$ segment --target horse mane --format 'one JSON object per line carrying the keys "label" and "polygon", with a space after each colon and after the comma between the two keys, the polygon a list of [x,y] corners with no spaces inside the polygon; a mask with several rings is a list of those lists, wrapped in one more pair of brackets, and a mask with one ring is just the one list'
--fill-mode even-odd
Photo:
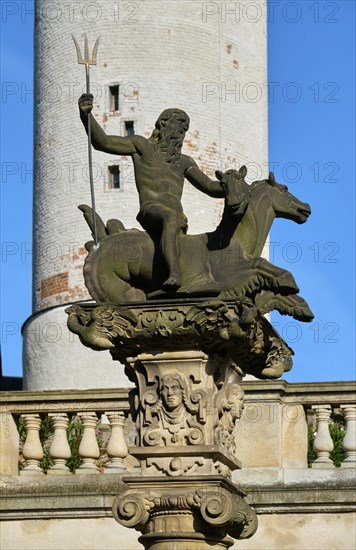
{"label": "horse mane", "polygon": [[[248,256],[251,254],[250,250],[252,242],[245,242],[246,236],[244,238],[246,224],[251,224],[252,233],[250,238],[255,239],[256,237],[257,226],[256,213],[259,209],[260,203],[264,195],[257,192],[267,186],[274,184],[267,179],[262,180],[256,180],[249,185],[250,201],[243,217],[239,220],[234,219],[234,214],[227,205],[226,201],[221,219],[215,230],[208,234],[208,248],[211,250],[228,247],[236,232],[241,235],[241,239],[240,244],[243,250]],[[252,249],[255,250],[255,244]]]}
{"label": "horse mane", "polygon": [[[225,229],[227,218],[232,218],[233,220],[233,215],[230,210],[225,201],[223,213],[220,221],[213,233],[218,232],[220,232]],[[269,181],[266,179],[262,180],[257,180],[249,184],[249,191],[253,193],[255,190],[259,189],[262,185],[263,184],[269,184]],[[238,223],[242,222],[243,217],[241,221],[236,223],[235,230]],[[249,206],[248,204],[247,208],[248,210]]]}

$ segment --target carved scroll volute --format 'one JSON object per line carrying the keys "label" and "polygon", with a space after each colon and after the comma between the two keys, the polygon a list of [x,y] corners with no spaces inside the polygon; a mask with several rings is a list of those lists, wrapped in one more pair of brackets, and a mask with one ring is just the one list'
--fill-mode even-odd
{"label": "carved scroll volute", "polygon": [[152,423],[152,408],[157,404],[158,400],[157,387],[156,383],[155,386],[148,389],[142,393],[141,399],[143,411],[143,417],[142,421],[144,427]]}
{"label": "carved scroll volute", "polygon": [[125,492],[121,495],[115,498],[112,507],[113,515],[116,521],[123,526],[141,531],[143,530],[149,519],[149,514],[153,504],[148,495],[143,496],[143,494],[134,490],[130,490]]}
{"label": "carved scroll volute", "polygon": [[234,538],[240,539],[249,538],[256,532],[258,525],[257,516],[241,497],[231,494],[226,491],[219,491],[205,494],[201,497],[200,508],[200,512],[204,520],[209,524],[213,526],[220,527],[224,526],[228,534]]}
{"label": "carved scroll volute", "polygon": [[207,420],[207,404],[208,400],[206,390],[199,389],[192,392],[190,396],[190,401],[192,410],[197,413],[197,421],[201,424],[206,424]]}
{"label": "carved scroll volute", "polygon": [[207,493],[202,496],[200,506],[200,511],[204,520],[211,525],[216,526],[224,526],[230,523],[237,511],[237,507],[232,495],[219,491],[217,492]]}

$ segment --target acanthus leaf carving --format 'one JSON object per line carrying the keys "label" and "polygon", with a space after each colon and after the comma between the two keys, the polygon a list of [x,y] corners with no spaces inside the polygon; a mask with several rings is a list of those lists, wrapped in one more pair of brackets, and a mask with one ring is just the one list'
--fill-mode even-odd
{"label": "acanthus leaf carving", "polygon": [[252,374],[260,379],[277,378],[291,368],[293,351],[260,313],[249,298],[241,300],[197,300],[180,304],[172,302],[160,305],[148,302],[140,304],[119,305],[111,304],[99,305],[87,304],[75,305],[66,309],[68,316],[68,328],[79,336],[83,344],[95,350],[109,349],[113,357],[127,364],[128,358],[136,356],[142,352],[170,351],[189,350],[198,347],[205,353],[219,353],[236,361],[244,373]]}

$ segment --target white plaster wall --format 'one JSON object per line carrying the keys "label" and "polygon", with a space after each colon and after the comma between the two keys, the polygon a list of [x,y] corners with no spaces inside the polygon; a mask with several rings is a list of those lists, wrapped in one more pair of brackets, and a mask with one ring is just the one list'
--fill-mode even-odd
{"label": "white plaster wall", "polygon": [[347,513],[338,513],[333,512],[314,514],[310,513],[272,514],[258,515],[259,525],[257,532],[252,538],[236,542],[231,549],[249,550],[354,550],[356,537],[356,514],[351,512]]}
{"label": "white plaster wall", "polygon": [[59,519],[2,521],[0,532],[0,550],[47,550],[142,550],[142,546],[137,541],[139,534],[133,529],[128,529],[119,525],[112,517],[106,518],[91,518]]}
{"label": "white plaster wall", "polygon": [[[142,546],[137,540],[139,534],[133,529],[124,528],[115,522],[110,516],[106,518],[76,519],[17,520],[2,521],[0,533],[0,545],[2,550],[68,550],[142,550]],[[356,537],[355,526],[355,513],[340,513],[298,514],[259,514],[259,527],[255,535],[249,539],[235,542],[231,549],[251,550],[354,550]]]}

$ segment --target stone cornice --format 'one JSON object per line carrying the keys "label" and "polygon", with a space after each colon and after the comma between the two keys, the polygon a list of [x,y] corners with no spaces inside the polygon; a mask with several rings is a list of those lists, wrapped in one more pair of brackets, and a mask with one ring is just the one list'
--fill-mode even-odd
{"label": "stone cornice", "polygon": [[[120,474],[109,474],[101,476],[71,476],[67,478],[26,478],[6,476],[0,477],[0,519],[22,519],[25,511],[27,519],[78,517],[99,517],[112,516],[111,508],[115,497],[127,488]],[[325,512],[336,513],[356,511],[356,502],[354,472],[341,470],[334,470],[331,477],[317,475],[309,469],[294,471],[299,479],[279,481],[263,481],[260,477],[259,482],[248,481],[248,476],[237,484],[238,488],[247,494],[247,501],[259,514],[280,513],[321,513]]]}
{"label": "stone cornice", "polygon": [[305,382],[295,383],[289,383],[284,380],[271,381],[249,380],[242,383],[245,393],[245,400],[252,400],[262,394],[264,400],[273,399],[282,399],[287,402],[296,402],[306,406],[315,404],[328,403],[334,406],[338,406],[345,403],[355,403],[356,397],[356,382],[352,381]]}
{"label": "stone cornice", "polygon": [[66,412],[82,410],[92,410],[103,411],[107,409],[109,405],[112,410],[129,410],[128,395],[130,388],[118,388],[114,389],[73,390],[24,391],[16,392],[0,392],[0,406],[2,412],[9,412],[22,414],[26,412],[59,412],[59,408]]}
{"label": "stone cornice", "polygon": [[[39,412],[40,407],[45,411],[58,411],[58,402],[62,403],[60,408],[70,410],[75,402],[77,411],[81,404],[87,408],[92,405],[99,410],[103,410],[109,402],[116,401],[119,409],[129,410],[128,397],[130,388],[73,390],[28,391],[0,392],[0,405],[3,412],[9,411],[21,413],[25,410]],[[284,380],[271,381],[250,380],[241,382],[245,393],[245,401],[252,401],[262,393],[264,400],[283,400],[289,402],[297,402],[306,406],[315,404],[328,403],[337,406],[341,404],[355,403],[356,397],[356,382],[352,381],[307,382],[291,383]]]}

